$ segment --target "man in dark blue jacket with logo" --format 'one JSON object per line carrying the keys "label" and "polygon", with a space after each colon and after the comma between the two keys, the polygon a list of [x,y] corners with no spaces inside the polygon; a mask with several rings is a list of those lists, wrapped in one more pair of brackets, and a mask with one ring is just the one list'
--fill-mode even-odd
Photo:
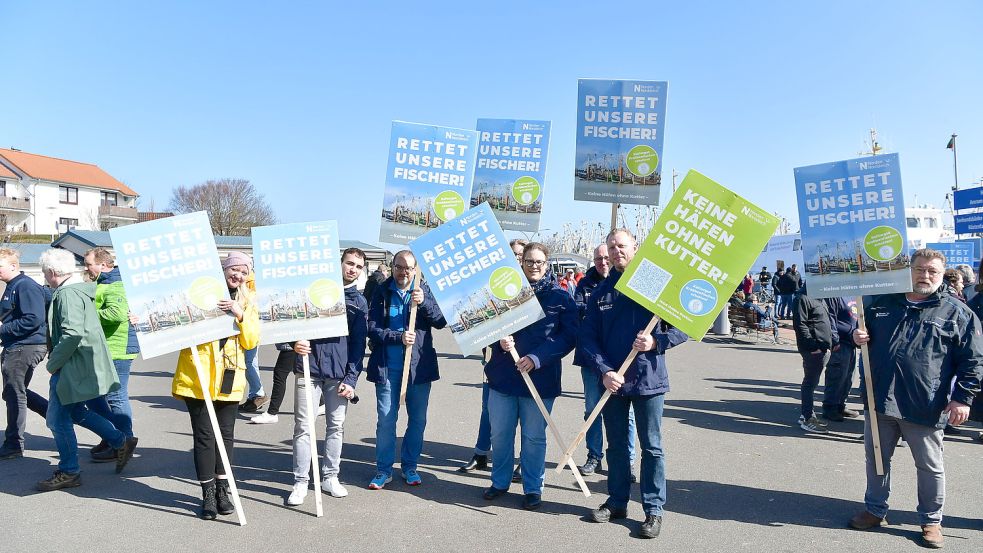
{"label": "man in dark blue jacket with logo", "polygon": [[7,248],[0,248],[0,279],[7,284],[0,301],[0,344],[3,348],[0,360],[3,388],[2,395],[7,407],[7,423],[3,444],[0,448],[0,460],[19,458],[23,456],[25,426],[28,408],[45,418],[48,402],[42,396],[28,389],[35,368],[44,358],[47,352],[46,343],[47,330],[46,315],[46,304],[50,295],[38,284],[19,270],[19,251]]}
{"label": "man in dark blue jacket with logo", "polygon": [[886,525],[891,478],[891,459],[900,437],[906,441],[915,462],[917,478],[918,511],[923,546],[942,548],[941,520],[945,494],[945,478],[942,452],[943,430],[946,422],[957,427],[967,419],[974,396],[980,391],[980,380],[983,375],[983,339],[979,320],[963,302],[941,289],[945,267],[945,255],[933,249],[920,249],[913,253],[911,259],[912,292],[874,296],[865,305],[866,331],[859,329],[854,332],[854,344],[868,344],[874,404],[866,408],[875,410],[885,475],[876,475],[869,417],[865,427],[866,477],[865,509],[850,520],[850,527],[865,530]]}
{"label": "man in dark blue jacket with logo", "polygon": [[[321,466],[322,490],[333,497],[346,497],[348,493],[339,480],[340,461],[343,442],[343,429],[348,403],[355,395],[355,387],[362,369],[367,333],[367,301],[357,289],[357,281],[365,265],[365,254],[359,248],[348,248],[342,254],[341,267],[347,316],[348,335],[336,337],[297,341],[294,345],[296,356],[295,420],[293,440],[294,486],[286,501],[287,505],[295,506],[303,503],[309,486],[308,475],[311,467],[312,445],[307,429],[310,419],[316,418],[317,406],[322,395],[324,399],[326,424],[323,460]],[[307,383],[303,377],[303,355],[309,355],[313,412],[308,412],[306,406]],[[266,413],[258,416],[270,416]]]}
{"label": "man in dark blue jacket with logo", "polygon": [[[627,517],[627,507],[630,495],[630,467],[628,451],[628,420],[629,406],[634,409],[641,450],[640,488],[645,519],[640,529],[641,537],[653,538],[659,535],[666,496],[665,463],[661,443],[661,423],[665,393],[669,391],[668,374],[664,356],[665,351],[687,340],[687,335],[662,321],[650,335],[642,332],[653,316],[651,312],[614,288],[638,249],[634,236],[627,229],[615,229],[607,236],[607,249],[612,268],[608,277],[598,286],[587,305],[587,312],[581,329],[579,346],[585,363],[602,375],[602,384],[613,394],[603,409],[604,425],[608,440],[608,500],[590,514],[593,521],[602,522]],[[639,353],[622,377],[616,371],[634,348]]]}
{"label": "man in dark blue jacket with logo", "polygon": [[[368,335],[373,349],[366,370],[368,380],[376,384],[377,411],[376,444],[377,473],[368,485],[368,489],[381,489],[391,480],[396,450],[396,427],[400,403],[399,399],[403,370],[405,348],[411,348],[410,374],[406,397],[407,427],[402,443],[400,460],[403,477],[408,485],[417,486],[423,483],[417,471],[418,460],[422,450],[431,383],[439,378],[436,352],[433,346],[432,330],[446,327],[446,321],[428,287],[421,280],[420,287],[413,288],[413,277],[418,268],[416,260],[411,251],[403,249],[394,256],[391,276],[376,289],[369,308]],[[411,302],[417,305],[414,332],[407,332]]]}

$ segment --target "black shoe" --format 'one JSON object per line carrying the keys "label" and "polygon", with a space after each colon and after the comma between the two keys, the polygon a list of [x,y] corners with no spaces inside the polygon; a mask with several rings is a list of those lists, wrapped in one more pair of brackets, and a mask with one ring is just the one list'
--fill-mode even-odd
{"label": "black shoe", "polygon": [[44,492],[76,487],[81,485],[81,478],[79,473],[71,474],[56,470],[51,478],[37,482],[36,488],[40,491]]}
{"label": "black shoe", "polygon": [[[94,460],[98,455],[103,454],[107,450],[112,449],[106,441],[102,440],[98,445],[90,449],[90,455]],[[115,459],[115,456],[112,458]]]}
{"label": "black shoe", "polygon": [[638,482],[638,475],[636,470],[633,466],[630,469],[630,480],[633,484]]}
{"label": "black shoe", "polygon": [[600,469],[601,460],[597,458],[592,456],[588,456],[587,460],[584,465],[580,469],[581,475],[593,475],[596,471]]}
{"label": "black shoe", "polygon": [[202,506],[200,517],[205,520],[214,520],[217,515],[216,492],[216,484],[214,480],[202,484],[202,491],[203,495]]}
{"label": "black shoe", "polygon": [[523,502],[523,509],[528,510],[535,510],[539,509],[542,505],[541,495],[536,493],[530,493],[525,495]]}
{"label": "black shoe", "polygon": [[946,424],[943,431],[944,435],[951,436],[963,436],[963,431],[951,425]]}
{"label": "black shoe", "polygon": [[522,478],[521,465],[517,466],[513,473],[512,478],[512,482],[515,483],[520,483],[522,482]]}
{"label": "black shoe", "polygon": [[[119,450],[106,446],[108,447],[102,449],[97,452],[91,453],[92,462],[97,463],[101,463],[114,462],[118,461],[118,456]],[[92,451],[96,451],[94,447]]]}
{"label": "black shoe", "polygon": [[509,491],[506,489],[499,489],[491,486],[485,490],[482,497],[486,500],[493,500],[507,493]]}
{"label": "black shoe", "polygon": [[661,516],[650,515],[646,515],[645,519],[640,528],[639,535],[643,538],[654,538],[659,536],[661,530],[662,518]]}
{"label": "black shoe", "polygon": [[0,449],[0,460],[8,460],[23,457],[23,449],[16,447],[12,447],[5,444]]}
{"label": "black shoe", "polygon": [[488,470],[488,456],[484,455],[474,454],[470,461],[457,469],[457,472],[462,473],[468,473],[475,470]]}
{"label": "black shoe", "polygon": [[840,411],[831,409],[828,410],[824,408],[822,415],[821,415],[824,419],[835,422],[844,422],[845,417]]}
{"label": "black shoe", "polygon": [[258,413],[260,409],[258,403],[254,400],[259,398],[255,398],[253,399],[248,399],[243,403],[238,406],[238,412],[243,413]]}
{"label": "black shoe", "polygon": [[117,450],[116,467],[116,472],[117,474],[121,473],[131,458],[138,442],[138,438],[134,437],[131,437],[126,439],[122,447]]}
{"label": "black shoe", "polygon": [[235,509],[231,499],[231,490],[227,479],[218,479],[216,487],[216,500],[217,512],[222,515],[228,515],[233,513]]}
{"label": "black shoe", "polygon": [[594,522],[605,523],[614,520],[627,518],[627,509],[617,509],[609,507],[605,502],[597,508],[591,511],[591,518]]}

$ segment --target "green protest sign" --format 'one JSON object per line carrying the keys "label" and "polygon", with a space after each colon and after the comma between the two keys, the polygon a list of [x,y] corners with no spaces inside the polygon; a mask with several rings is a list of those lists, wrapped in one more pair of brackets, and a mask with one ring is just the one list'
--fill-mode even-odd
{"label": "green protest sign", "polygon": [[690,170],[615,287],[623,293],[693,338],[701,339],[780,223],[777,218],[698,172]]}

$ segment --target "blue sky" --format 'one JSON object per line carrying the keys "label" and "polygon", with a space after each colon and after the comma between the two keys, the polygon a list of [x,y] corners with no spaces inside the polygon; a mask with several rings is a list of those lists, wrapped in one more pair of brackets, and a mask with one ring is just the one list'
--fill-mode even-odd
{"label": "blue sky", "polygon": [[552,120],[542,227],[557,230],[567,221],[608,221],[609,204],[572,201],[577,78],[615,78],[669,81],[664,153],[664,184],[694,168],[761,206],[791,219],[797,230],[793,167],[857,157],[870,127],[877,127],[884,151],[900,153],[905,201],[941,205],[954,179],[948,137],[957,132],[961,186],[983,178],[982,48],[978,42],[983,3],[968,0],[951,2],[620,2],[603,6],[595,2],[463,2],[275,3],[239,2],[2,2],[0,12],[4,27],[4,84],[0,88],[0,146],[95,163],[142,194],[141,209],[165,209],[174,187],[225,177],[248,178],[265,194],[283,223],[337,218],[341,237],[376,243],[392,119],[471,129],[479,117]]}

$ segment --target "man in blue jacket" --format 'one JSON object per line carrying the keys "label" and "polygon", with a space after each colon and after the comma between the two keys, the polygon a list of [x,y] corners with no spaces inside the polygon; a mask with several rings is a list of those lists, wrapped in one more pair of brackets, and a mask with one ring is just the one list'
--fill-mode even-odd
{"label": "man in blue jacket", "polygon": [[[418,269],[417,262],[411,251],[403,249],[394,256],[391,276],[376,289],[369,310],[368,333],[372,351],[367,368],[367,379],[376,384],[377,411],[376,444],[377,473],[368,485],[368,489],[379,490],[391,481],[396,449],[396,426],[398,417],[405,350],[410,347],[411,355],[409,380],[406,397],[407,427],[403,438],[400,459],[403,478],[409,486],[421,486],[422,480],[417,471],[418,460],[422,450],[431,383],[439,378],[436,352],[433,346],[432,330],[446,327],[446,321],[428,287],[421,281],[418,287],[413,286],[414,275]],[[414,332],[407,332],[411,302],[417,305]]]}
{"label": "man in blue jacket", "polygon": [[[614,288],[638,249],[634,237],[627,229],[615,229],[607,236],[607,249],[612,268],[608,277],[598,286],[587,305],[587,312],[581,330],[579,347],[585,363],[602,375],[602,384],[613,394],[603,409],[605,428],[608,440],[608,500],[590,514],[593,521],[602,522],[627,517],[627,507],[630,495],[630,467],[628,451],[628,415],[630,406],[634,408],[642,455],[640,474],[640,489],[645,519],[639,531],[642,537],[653,538],[659,535],[666,496],[665,462],[661,444],[661,425],[665,393],[669,391],[668,374],[664,356],[665,351],[687,340],[687,335],[662,321],[650,335],[642,332],[653,316],[651,312]],[[617,370],[633,349],[640,352],[622,377]]]}
{"label": "man in blue jacket", "polygon": [[876,475],[869,417],[865,427],[866,477],[865,509],[850,520],[850,527],[865,530],[886,525],[891,478],[891,459],[900,437],[906,441],[915,462],[917,478],[918,511],[923,546],[942,548],[941,520],[945,494],[945,477],[942,452],[943,430],[946,422],[956,426],[967,420],[974,396],[980,391],[980,380],[983,375],[983,339],[979,320],[963,302],[941,289],[945,267],[945,255],[933,249],[915,250],[911,258],[912,292],[875,296],[865,305],[866,331],[859,329],[854,332],[854,344],[869,344],[870,371],[873,389],[874,405],[866,408],[875,409],[885,475]]}
{"label": "man in blue jacket", "polygon": [[[323,461],[321,467],[323,491],[334,497],[344,497],[349,494],[338,479],[343,441],[343,428],[348,402],[355,396],[355,387],[362,368],[366,342],[368,305],[364,297],[357,289],[357,281],[365,265],[365,253],[357,248],[348,248],[343,252],[341,267],[347,313],[348,336],[296,341],[293,348],[297,355],[295,369],[296,374],[295,415],[293,453],[295,483],[292,491],[286,501],[287,505],[299,505],[303,503],[308,490],[312,450],[310,437],[307,431],[309,420],[316,417],[317,406],[322,394],[324,399],[326,424]],[[309,355],[313,414],[306,410],[306,382],[303,377],[303,355]]]}
{"label": "man in blue jacket", "polygon": [[846,403],[852,384],[857,362],[856,347],[853,342],[853,332],[858,326],[855,298],[825,298],[824,301],[835,325],[834,331],[838,337],[838,344],[831,349],[825,372],[825,392],[823,402],[823,419],[839,422],[847,418],[859,418],[859,412],[846,408]]}
{"label": "man in blue jacket", "polygon": [[48,402],[40,395],[28,389],[35,368],[44,358],[47,352],[46,343],[47,328],[46,317],[46,306],[48,296],[43,288],[19,269],[19,251],[7,248],[0,248],[0,278],[6,285],[0,303],[0,343],[3,349],[0,359],[3,389],[2,395],[7,407],[7,422],[3,444],[0,448],[0,460],[23,457],[24,434],[28,409],[42,416],[46,416]]}

